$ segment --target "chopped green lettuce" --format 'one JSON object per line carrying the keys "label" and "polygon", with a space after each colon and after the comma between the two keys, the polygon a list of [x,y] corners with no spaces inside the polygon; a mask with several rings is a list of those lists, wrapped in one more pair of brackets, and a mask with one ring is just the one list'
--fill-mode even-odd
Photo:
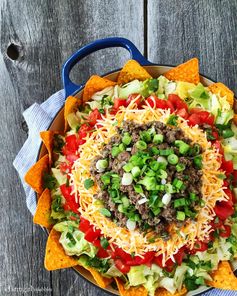
{"label": "chopped green lettuce", "polygon": [[61,232],[61,236],[59,241],[62,245],[65,251],[68,255],[72,256],[74,255],[79,256],[83,254],[87,255],[90,257],[95,257],[97,250],[97,248],[92,244],[87,241],[84,237],[84,233],[79,230],[78,229],[77,225],[78,224],[73,221],[64,221],[59,223],[54,226],[55,230]]}
{"label": "chopped green lettuce", "polygon": [[143,88],[143,82],[140,81],[136,79],[120,87],[118,87],[118,97],[122,99],[127,99],[130,94],[132,94],[136,93],[140,94]]}
{"label": "chopped green lettuce", "polygon": [[53,175],[57,181],[59,185],[59,186],[65,184],[67,180],[67,178],[66,174],[62,174],[60,170],[61,169],[53,168],[51,170]]}
{"label": "chopped green lettuce", "polygon": [[146,267],[145,265],[142,265],[138,266],[132,266],[130,269],[130,270],[127,275],[129,280],[129,284],[132,286],[135,286],[144,284],[146,281],[145,274],[144,276],[144,271]]}
{"label": "chopped green lettuce", "polygon": [[89,105],[92,110],[97,109],[107,108],[113,105],[113,99],[112,99],[114,95],[115,87],[111,86],[97,92],[93,95],[91,100],[86,103],[87,104]]}

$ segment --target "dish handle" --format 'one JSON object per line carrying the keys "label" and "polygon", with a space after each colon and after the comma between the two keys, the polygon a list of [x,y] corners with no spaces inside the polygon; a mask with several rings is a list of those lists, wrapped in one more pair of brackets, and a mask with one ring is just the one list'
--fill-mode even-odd
{"label": "dish handle", "polygon": [[88,44],[81,48],[76,52],[67,60],[63,66],[62,75],[63,83],[65,91],[65,99],[70,95],[72,95],[79,91],[83,86],[83,84],[78,85],[72,82],[69,76],[70,72],[74,65],[78,63],[82,59],[92,53],[99,50],[107,48],[116,47],[120,47],[124,48],[128,50],[131,58],[137,61],[142,65],[152,65],[152,63],[147,60],[130,40],[124,38],[118,37],[111,37],[97,40]]}

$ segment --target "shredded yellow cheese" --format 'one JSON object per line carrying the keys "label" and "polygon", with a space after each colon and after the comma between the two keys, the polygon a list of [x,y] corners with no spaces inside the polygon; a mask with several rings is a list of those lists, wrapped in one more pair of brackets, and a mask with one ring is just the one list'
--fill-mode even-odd
{"label": "shredded yellow cheese", "polygon": [[99,155],[104,145],[108,143],[113,136],[116,135],[116,126],[120,127],[124,121],[134,121],[135,123],[144,124],[153,121],[158,121],[166,123],[170,115],[170,110],[153,109],[148,105],[141,110],[137,110],[133,100],[127,108],[122,107],[116,115],[112,115],[108,113],[99,121],[92,134],[87,136],[86,143],[79,147],[80,158],[74,163],[70,181],[74,188],[74,192],[79,199],[80,207],[80,212],[83,217],[89,220],[91,224],[95,225],[108,238],[110,243],[114,243],[129,253],[133,252],[137,255],[141,255],[148,251],[156,251],[157,255],[164,254],[163,258],[164,262],[173,256],[182,246],[187,245],[192,248],[197,239],[203,241],[208,237],[211,229],[210,222],[215,215],[213,208],[216,202],[228,199],[223,190],[223,181],[217,176],[221,173],[220,168],[220,154],[212,147],[210,142],[207,141],[206,134],[197,126],[192,127],[188,126],[187,121],[182,118],[178,117],[178,125],[183,131],[186,136],[191,139],[193,143],[199,143],[203,149],[202,157],[203,159],[202,194],[205,205],[199,209],[196,221],[189,221],[182,227],[178,229],[174,224],[169,228],[172,234],[170,239],[166,241],[159,239],[152,243],[148,239],[154,236],[153,232],[147,233],[145,236],[137,230],[133,231],[118,226],[99,212],[100,206],[93,196],[101,190],[96,184],[87,191],[84,187],[84,180],[88,178],[93,178],[90,173],[90,169],[91,163],[95,156]]}

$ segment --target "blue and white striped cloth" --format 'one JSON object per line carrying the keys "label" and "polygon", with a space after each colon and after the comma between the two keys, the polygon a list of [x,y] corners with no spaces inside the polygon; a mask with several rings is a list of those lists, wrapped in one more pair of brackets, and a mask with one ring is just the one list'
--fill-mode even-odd
{"label": "blue and white striped cloth", "polygon": [[[28,126],[29,130],[29,135],[26,141],[14,160],[13,164],[19,175],[24,189],[26,194],[26,203],[28,208],[33,215],[36,209],[36,197],[34,192],[24,181],[24,177],[29,168],[36,162],[36,160],[41,141],[39,134],[40,131],[47,130],[52,120],[55,116],[64,103],[65,99],[65,95],[63,90],[61,90],[51,96],[50,98],[40,105],[35,103],[24,111],[23,115]],[[231,291],[226,291],[217,289],[213,289],[205,293],[202,293],[203,289],[201,287],[200,291],[201,295],[206,296],[237,296],[237,292]]]}

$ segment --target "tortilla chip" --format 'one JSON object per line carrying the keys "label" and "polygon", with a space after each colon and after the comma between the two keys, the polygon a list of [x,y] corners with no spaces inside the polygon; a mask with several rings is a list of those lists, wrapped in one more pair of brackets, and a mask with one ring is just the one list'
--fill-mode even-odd
{"label": "tortilla chip", "polygon": [[51,196],[50,191],[49,189],[45,189],[39,198],[37,205],[36,213],[35,214],[33,218],[33,222],[36,224],[38,224],[47,228],[50,228],[51,224],[50,222],[51,204]]}
{"label": "tortilla chip", "polygon": [[144,286],[134,287],[130,287],[129,289],[125,289],[123,282],[118,278],[115,278],[115,280],[117,284],[119,292],[121,296],[147,296],[148,294],[148,293]]}
{"label": "tortilla chip", "polygon": [[120,72],[118,76],[118,77],[117,81],[119,85],[127,83],[135,79],[142,80],[142,81],[153,77],[136,61],[134,60],[129,60],[124,66]]}
{"label": "tortilla chip", "polygon": [[[90,272],[98,286],[102,288],[106,288],[113,280],[113,278],[108,278],[104,277],[96,270],[95,269],[88,266],[84,264],[83,264],[79,261],[78,260],[78,264],[84,268],[88,271]],[[77,267],[74,268],[78,269],[80,271]]]}
{"label": "tortilla chip", "polygon": [[49,131],[44,131],[40,132],[40,136],[47,150],[49,155],[49,160],[51,164],[52,161],[53,145],[54,139],[54,135],[58,132],[47,130]]}
{"label": "tortilla chip", "polygon": [[199,62],[197,58],[194,58],[170,70],[163,75],[167,78],[167,79],[175,81],[176,80],[188,82],[192,83],[197,84],[200,82],[199,69]]}
{"label": "tortilla chip", "polygon": [[235,124],[236,126],[237,124],[237,114],[234,114],[233,121]]}
{"label": "tortilla chip", "polygon": [[108,79],[104,78],[103,78],[97,75],[92,75],[85,85],[83,93],[83,102],[86,102],[91,99],[92,95],[97,92],[107,87],[114,86],[116,83]]}
{"label": "tortilla chip", "polygon": [[65,125],[64,132],[66,132],[68,127],[67,117],[68,115],[69,114],[77,111],[78,107],[81,105],[81,100],[75,97],[71,96],[69,96],[66,100],[64,108],[64,115]]}
{"label": "tortilla chip", "polygon": [[211,92],[215,94],[220,94],[221,97],[225,97],[226,95],[226,98],[231,107],[233,107],[234,101],[234,94],[227,86],[220,82],[212,84],[208,87]]}
{"label": "tortilla chip", "polygon": [[184,286],[181,291],[178,292],[178,291],[173,294],[166,290],[167,289],[162,288],[158,288],[155,293],[155,296],[182,296],[186,294],[187,292],[187,290]]}
{"label": "tortilla chip", "polygon": [[59,241],[60,237],[60,233],[58,232],[53,228],[50,233],[47,242],[46,246],[46,250],[44,264],[46,269],[50,271],[60,269],[72,267],[77,265],[79,263],[73,257],[66,255],[66,254],[62,246]]}
{"label": "tortilla chip", "polygon": [[237,278],[234,274],[230,265],[228,261],[222,261],[221,263],[220,261],[218,268],[212,275],[213,281],[211,281],[207,282],[207,285],[216,288],[230,290],[237,290]]}
{"label": "tortilla chip", "polygon": [[36,192],[40,194],[43,192],[44,188],[43,179],[43,175],[45,171],[48,171],[49,161],[49,155],[47,154],[44,156],[29,169],[24,178],[26,183],[33,188]]}

